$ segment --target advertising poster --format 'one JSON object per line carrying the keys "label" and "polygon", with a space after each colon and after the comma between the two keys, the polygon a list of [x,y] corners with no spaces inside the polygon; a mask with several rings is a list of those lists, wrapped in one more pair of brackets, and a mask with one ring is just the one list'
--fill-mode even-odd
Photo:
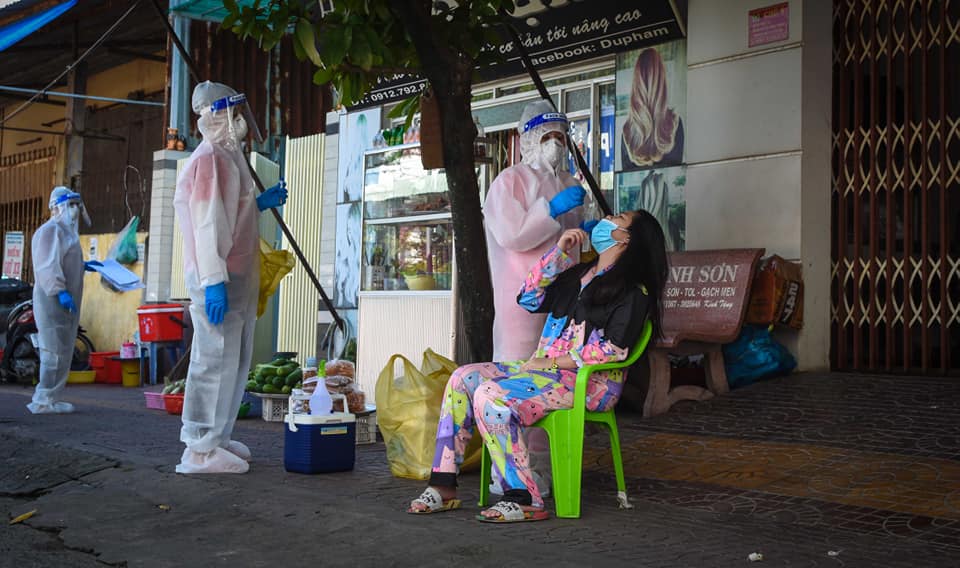
{"label": "advertising poster", "polygon": [[337,204],[337,223],[335,265],[335,287],[333,300],[336,308],[356,308],[360,282],[361,219],[361,206],[360,202]]}
{"label": "advertising poster", "polygon": [[622,53],[617,56],[616,75],[616,172],[627,172],[683,164],[686,104],[686,41],[680,40]]}
{"label": "advertising poster", "polygon": [[379,108],[374,108],[365,111],[350,113],[340,119],[338,183],[339,192],[337,198],[337,203],[358,201],[362,199],[364,152],[373,147],[373,141],[380,129],[381,113]]}
{"label": "advertising poster", "polygon": [[24,233],[21,231],[11,231],[5,233],[4,238],[3,271],[3,277],[10,278],[20,279],[22,275],[24,252]]}
{"label": "advertising poster", "polygon": [[617,174],[617,191],[619,212],[641,209],[646,210],[655,216],[663,228],[667,251],[685,251],[685,205],[684,188],[686,181],[684,165],[670,168],[655,169]]}

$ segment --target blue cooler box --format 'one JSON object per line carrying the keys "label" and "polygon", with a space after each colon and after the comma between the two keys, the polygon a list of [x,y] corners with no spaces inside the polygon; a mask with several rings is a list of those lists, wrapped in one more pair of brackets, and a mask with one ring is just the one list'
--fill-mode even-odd
{"label": "blue cooler box", "polygon": [[329,415],[288,414],[286,418],[284,458],[284,466],[287,471],[308,474],[347,471],[354,470],[356,446],[356,417],[348,413],[334,413]]}

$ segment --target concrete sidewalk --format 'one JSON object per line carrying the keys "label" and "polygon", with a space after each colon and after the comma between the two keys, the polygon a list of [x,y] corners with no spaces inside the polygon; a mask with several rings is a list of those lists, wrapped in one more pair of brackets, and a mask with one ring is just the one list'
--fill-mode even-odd
{"label": "concrete sidewalk", "polygon": [[0,506],[8,518],[35,509],[37,514],[19,525],[0,524],[0,566],[158,566],[269,565],[494,566],[511,564],[566,566],[730,566],[744,564],[752,551],[764,554],[763,566],[956,566],[960,558],[960,381],[837,375],[800,375],[747,387],[710,402],[680,404],[668,415],[649,420],[623,412],[619,418],[632,510],[619,510],[605,437],[591,433],[586,457],[582,518],[498,526],[475,522],[478,474],[461,477],[464,510],[415,518],[402,511],[425,483],[390,476],[382,443],[359,447],[354,472],[311,476],[286,473],[282,468],[283,425],[252,418],[238,422],[235,438],[248,443],[255,457],[249,474],[237,476],[182,476],[172,473],[183,447],[178,441],[179,418],[145,408],[141,390],[110,386],[68,386],[66,398],[79,407],[74,415],[33,416],[24,408],[31,390],[0,386]]}

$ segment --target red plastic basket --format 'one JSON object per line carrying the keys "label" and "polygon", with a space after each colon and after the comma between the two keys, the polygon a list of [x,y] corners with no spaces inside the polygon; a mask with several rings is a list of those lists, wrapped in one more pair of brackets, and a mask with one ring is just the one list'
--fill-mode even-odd
{"label": "red plastic basket", "polygon": [[182,414],[184,399],[184,395],[180,394],[164,394],[163,396],[164,406],[168,414],[178,415]]}

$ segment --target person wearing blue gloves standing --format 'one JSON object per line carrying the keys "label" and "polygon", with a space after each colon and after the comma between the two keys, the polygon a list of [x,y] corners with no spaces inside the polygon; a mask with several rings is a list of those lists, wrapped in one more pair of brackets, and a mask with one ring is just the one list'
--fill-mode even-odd
{"label": "person wearing blue gloves standing", "polygon": [[199,115],[198,126],[204,140],[192,154],[178,178],[174,204],[183,236],[185,279],[191,299],[190,308],[194,331],[182,416],[181,440],[186,448],[176,469],[178,473],[244,473],[249,470],[250,451],[245,445],[231,438],[251,361],[259,282],[259,242],[258,213],[286,203],[287,191],[284,181],[257,196],[255,183],[247,167],[241,144],[249,134],[261,141],[259,131],[243,95],[224,85],[207,81],[197,85],[192,96],[192,109]]}
{"label": "person wearing blue gloves standing", "polygon": [[48,205],[53,215],[33,234],[31,246],[35,283],[33,293],[34,316],[37,324],[40,356],[40,376],[31,402],[26,406],[33,414],[69,413],[74,411],[73,405],[59,399],[68,379],[80,318],[79,309],[82,299],[84,270],[92,271],[99,262],[94,261],[84,262],[78,234],[79,219],[83,207],[80,194],[67,187],[59,186],[52,190]]}
{"label": "person wearing blue gloves standing", "polygon": [[[522,162],[503,170],[492,183],[483,207],[495,307],[493,338],[494,348],[493,361],[527,360],[536,349],[545,319],[545,314],[531,314],[517,305],[516,297],[529,269],[557,240],[564,230],[580,227],[583,220],[583,205],[586,192],[567,170],[568,154],[565,141],[568,125],[566,115],[555,111],[552,105],[543,99],[525,105],[518,125]],[[579,258],[579,251],[574,251],[575,260]]]}

